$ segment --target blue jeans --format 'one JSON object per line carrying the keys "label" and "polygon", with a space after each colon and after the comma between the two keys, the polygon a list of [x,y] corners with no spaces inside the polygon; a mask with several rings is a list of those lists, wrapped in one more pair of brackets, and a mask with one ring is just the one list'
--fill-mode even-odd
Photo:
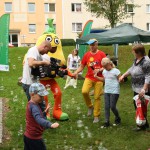
{"label": "blue jeans", "polygon": [[29,101],[31,97],[30,98],[29,89],[30,85],[29,85],[22,83],[22,87],[27,97],[28,101]]}
{"label": "blue jeans", "polygon": [[109,122],[110,114],[110,109],[111,109],[115,116],[115,119],[118,119],[120,117],[117,109],[116,106],[119,96],[119,94],[114,94],[106,93],[104,94],[105,102],[105,121],[108,122]]}

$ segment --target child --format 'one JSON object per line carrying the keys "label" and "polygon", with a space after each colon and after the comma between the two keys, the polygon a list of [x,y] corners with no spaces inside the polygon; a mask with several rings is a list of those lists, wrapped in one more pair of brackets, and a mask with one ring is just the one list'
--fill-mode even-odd
{"label": "child", "polygon": [[[79,66],[80,62],[80,57],[78,55],[78,51],[79,50],[75,49],[71,52],[73,53],[68,55],[67,66],[68,68],[72,73],[76,71]],[[69,76],[67,76],[66,83],[64,89],[65,89],[70,86],[74,86],[72,87],[77,88],[77,77],[76,79],[72,78]]]}
{"label": "child", "polygon": [[[52,123],[45,118],[43,113],[39,105],[42,101],[43,97],[44,96],[48,95],[48,93],[43,84],[39,83],[34,83],[30,85],[29,91],[31,98],[32,99],[28,102],[26,110],[26,127],[24,135],[24,150],[46,150],[46,147],[43,141],[42,136],[44,129],[51,128],[56,128],[60,125],[57,123]],[[48,111],[49,107],[50,106],[48,106],[45,111],[46,112]]]}
{"label": "child", "polygon": [[105,107],[105,122],[102,128],[105,128],[110,126],[109,117],[110,119],[110,109],[111,109],[115,116],[115,124],[112,125],[119,125],[121,123],[121,119],[120,117],[117,109],[116,106],[119,96],[120,88],[119,83],[120,71],[116,68],[115,67],[111,60],[108,58],[103,58],[101,63],[104,69],[102,73],[104,77],[105,78],[99,77],[96,75],[94,76],[98,79],[102,81],[105,81],[104,91]]}

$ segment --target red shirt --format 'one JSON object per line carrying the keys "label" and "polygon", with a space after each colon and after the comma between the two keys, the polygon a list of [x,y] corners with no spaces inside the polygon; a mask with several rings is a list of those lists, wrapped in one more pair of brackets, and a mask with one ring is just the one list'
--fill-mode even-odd
{"label": "red shirt", "polygon": [[[98,69],[102,68],[101,61],[102,59],[106,57],[105,53],[99,50],[98,51],[98,52],[94,54],[93,55],[90,51],[86,53],[85,54],[83,57],[82,62],[81,60],[81,64],[85,66],[86,64],[88,71],[87,69],[86,78],[88,78],[93,81],[100,81],[94,77],[94,73],[93,71],[94,69]],[[100,77],[104,77],[102,75],[102,73],[98,73],[99,78]]]}
{"label": "red shirt", "polygon": [[27,105],[26,114],[26,129],[24,135],[29,138],[32,139],[41,139],[42,137],[42,136],[44,129],[49,128],[50,128],[52,123],[45,119],[45,118],[40,107],[36,104],[30,101],[29,101]]}

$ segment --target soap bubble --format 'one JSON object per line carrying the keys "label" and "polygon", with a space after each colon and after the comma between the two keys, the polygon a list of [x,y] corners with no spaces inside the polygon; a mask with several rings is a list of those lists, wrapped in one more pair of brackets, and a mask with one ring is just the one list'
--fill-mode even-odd
{"label": "soap bubble", "polygon": [[14,95],[13,102],[19,101],[18,100],[17,94],[15,97]]}
{"label": "soap bubble", "polygon": [[18,57],[18,61],[21,61],[21,57],[19,55]]}
{"label": "soap bubble", "polygon": [[4,86],[0,86],[0,91],[3,91],[4,90]]}
{"label": "soap bubble", "polygon": [[10,91],[10,94],[13,95],[13,91]]}
{"label": "soap bubble", "polygon": [[77,127],[81,127],[84,126],[82,120],[78,120],[77,123]]}
{"label": "soap bubble", "polygon": [[16,65],[14,65],[11,67],[15,70],[16,69]]}

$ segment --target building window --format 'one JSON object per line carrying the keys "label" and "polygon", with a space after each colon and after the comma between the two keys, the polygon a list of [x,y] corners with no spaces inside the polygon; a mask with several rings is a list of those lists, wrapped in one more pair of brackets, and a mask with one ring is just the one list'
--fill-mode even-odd
{"label": "building window", "polygon": [[73,6],[71,6],[72,12],[81,12],[81,4],[79,3],[74,3],[70,4]]}
{"label": "building window", "polygon": [[72,31],[75,32],[81,32],[82,30],[82,23],[72,23]]}
{"label": "building window", "polygon": [[29,24],[29,33],[35,33],[36,31],[36,25],[34,24]]}
{"label": "building window", "polygon": [[147,4],[146,7],[146,12],[149,13],[150,13],[150,4]]}
{"label": "building window", "polygon": [[45,12],[55,12],[55,3],[45,3],[44,6]]}
{"label": "building window", "polygon": [[133,4],[127,4],[126,7],[126,12],[128,13],[132,13],[133,11]]}
{"label": "building window", "polygon": [[10,2],[5,2],[5,12],[12,12],[12,3]]}
{"label": "building window", "polygon": [[35,12],[35,3],[28,3],[28,12]]}
{"label": "building window", "polygon": [[147,23],[147,31],[150,31],[150,23]]}
{"label": "building window", "polygon": [[[45,29],[46,31],[49,27],[49,25],[47,24],[45,24]],[[56,24],[53,24],[54,29],[56,30]]]}

